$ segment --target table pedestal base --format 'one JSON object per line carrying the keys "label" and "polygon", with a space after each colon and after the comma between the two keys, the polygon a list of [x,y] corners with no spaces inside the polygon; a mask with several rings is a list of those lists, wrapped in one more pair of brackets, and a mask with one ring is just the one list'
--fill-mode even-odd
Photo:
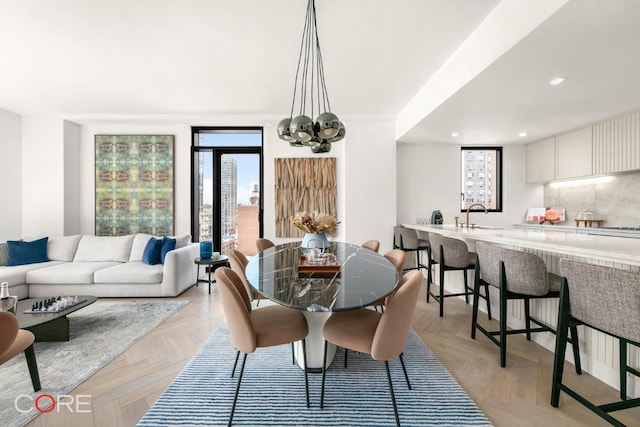
{"label": "table pedestal base", "polygon": [[[307,371],[311,373],[318,373],[322,372],[322,366],[324,346],[324,340],[322,332],[324,324],[331,314],[330,312],[310,312],[303,312],[307,320],[309,332],[306,338],[306,343],[307,363],[308,367]],[[304,368],[304,360],[301,342],[296,342],[294,346],[296,361],[301,368]],[[327,345],[327,358],[326,369],[330,366],[334,358],[336,351],[336,346],[330,343]]]}

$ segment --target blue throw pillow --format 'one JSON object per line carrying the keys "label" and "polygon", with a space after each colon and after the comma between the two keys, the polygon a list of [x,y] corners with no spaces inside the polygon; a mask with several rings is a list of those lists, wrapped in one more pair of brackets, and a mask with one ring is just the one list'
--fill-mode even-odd
{"label": "blue throw pillow", "polygon": [[161,263],[164,264],[166,255],[169,251],[174,250],[176,247],[176,239],[170,238],[166,236],[164,236],[162,240],[162,245],[160,257]]}
{"label": "blue throw pillow", "polygon": [[48,237],[45,237],[31,242],[19,241],[7,241],[7,265],[12,266],[29,264],[45,262],[49,261],[47,254],[47,249]]}
{"label": "blue throw pillow", "polygon": [[151,265],[160,264],[161,260],[162,240],[152,237],[151,237],[145,247],[142,258],[142,262],[146,264]]}

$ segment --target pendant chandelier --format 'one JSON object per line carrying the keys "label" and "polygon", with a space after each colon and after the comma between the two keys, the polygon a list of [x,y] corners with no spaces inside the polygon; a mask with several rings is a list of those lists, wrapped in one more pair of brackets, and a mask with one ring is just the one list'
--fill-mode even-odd
{"label": "pendant chandelier", "polygon": [[[328,95],[325,82],[322,58],[318,36],[316,22],[315,0],[308,0],[307,9],[297,68],[290,116],[280,121],[277,130],[279,138],[289,142],[292,147],[310,147],[313,153],[325,153],[330,151],[332,143],[342,140],[345,135],[345,127],[335,114],[331,113]],[[294,117],[297,100],[298,115]],[[315,114],[319,114],[314,122],[312,118]],[[309,116],[306,111],[310,110]]]}

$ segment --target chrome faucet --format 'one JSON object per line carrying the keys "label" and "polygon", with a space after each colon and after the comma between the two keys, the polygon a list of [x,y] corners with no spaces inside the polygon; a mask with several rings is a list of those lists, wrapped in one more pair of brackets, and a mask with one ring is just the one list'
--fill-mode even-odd
{"label": "chrome faucet", "polygon": [[466,214],[466,228],[469,228],[469,217],[470,209],[475,206],[478,206],[484,209],[485,210],[485,214],[488,214],[488,212],[487,208],[483,205],[479,203],[475,203],[468,206]]}

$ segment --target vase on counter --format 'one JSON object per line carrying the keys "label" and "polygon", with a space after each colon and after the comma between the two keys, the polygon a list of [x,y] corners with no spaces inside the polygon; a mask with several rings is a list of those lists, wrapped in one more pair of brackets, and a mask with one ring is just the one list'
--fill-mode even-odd
{"label": "vase on counter", "polygon": [[301,246],[304,251],[308,249],[317,248],[323,251],[330,248],[330,244],[328,239],[325,233],[306,233],[302,241]]}

